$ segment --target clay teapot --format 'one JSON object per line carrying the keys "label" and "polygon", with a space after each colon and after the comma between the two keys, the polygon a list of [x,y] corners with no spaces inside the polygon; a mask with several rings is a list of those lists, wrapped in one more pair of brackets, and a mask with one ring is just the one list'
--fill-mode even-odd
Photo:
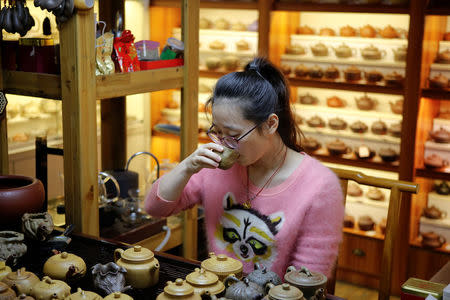
{"label": "clay teapot", "polygon": [[27,246],[24,242],[24,235],[21,233],[13,231],[0,231],[0,259],[5,261],[9,258],[12,262],[14,266],[17,262],[17,260],[25,254],[27,250]]}
{"label": "clay teapot", "polygon": [[54,227],[53,220],[51,216],[47,211],[42,213],[25,213],[22,217],[22,230],[26,237],[34,240],[43,241],[53,232]]}
{"label": "clay teapot", "polygon": [[450,48],[448,48],[444,51],[442,51],[438,53],[437,58],[437,62],[442,63],[450,63]]}
{"label": "clay teapot", "polygon": [[371,126],[371,132],[378,135],[383,135],[387,133],[387,127],[386,123],[380,120],[373,122]]}
{"label": "clay teapot", "polygon": [[306,53],[306,48],[298,44],[293,44],[295,45],[290,45],[286,46],[285,53],[288,54],[298,55],[302,55]]}
{"label": "clay teapot", "polygon": [[364,133],[368,130],[368,126],[364,123],[363,122],[358,120],[358,121],[353,122],[350,126],[350,128],[353,132],[358,133]]}
{"label": "clay teapot", "polygon": [[351,66],[344,70],[344,77],[346,81],[356,81],[361,80],[361,70],[355,66]]}
{"label": "clay teapot", "polygon": [[425,207],[423,210],[423,216],[430,219],[439,219],[444,218],[448,215],[447,214],[446,212],[441,210],[435,206],[433,205],[429,207]]}
{"label": "clay teapot", "polygon": [[207,292],[211,295],[216,295],[222,293],[225,289],[224,285],[219,279],[217,275],[202,268],[195,268],[194,272],[191,273],[186,276],[186,282],[190,284],[194,289],[194,293],[201,295]]}
{"label": "clay teapot", "polygon": [[336,96],[332,96],[332,97],[327,98],[327,106],[337,108],[345,107],[345,100],[344,100],[341,98]]}
{"label": "clay teapot", "polygon": [[315,151],[321,147],[321,145],[315,138],[311,137],[307,137],[303,140],[302,145],[305,150],[305,151],[310,153]]}
{"label": "clay teapot", "polygon": [[331,156],[332,155],[341,155],[346,153],[349,152],[349,148],[345,143],[338,139],[335,140],[327,144],[327,148]]}
{"label": "clay teapot", "polygon": [[342,119],[338,117],[334,118],[329,119],[328,124],[329,127],[334,130],[341,130],[346,129],[347,125],[347,122]]}
{"label": "clay teapot", "polygon": [[124,267],[119,266],[113,262],[108,263],[103,265],[99,263],[93,266],[91,271],[93,279],[94,286],[98,289],[102,291],[107,295],[111,294],[115,292],[123,292],[132,287],[128,286],[125,287],[126,282],[125,275],[127,271]]}
{"label": "clay teapot", "polygon": [[125,274],[126,282],[135,288],[146,288],[155,285],[159,279],[159,270],[160,266],[158,260],[154,257],[154,253],[147,248],[137,245],[132,248],[125,250],[119,248],[114,251],[114,261],[117,265],[126,269],[127,273]]}
{"label": "clay teapot", "polygon": [[221,67],[222,63],[222,62],[218,57],[210,56],[212,57],[208,57],[205,61],[206,66],[208,70],[215,70]]}
{"label": "clay teapot", "polygon": [[6,284],[2,282],[0,282],[0,300],[15,300],[16,298],[16,293]]}
{"label": "clay teapot", "polygon": [[202,17],[201,19],[200,17],[199,24],[199,28],[202,29],[208,29],[212,27],[212,22],[208,19]]}
{"label": "clay teapot", "polygon": [[370,25],[364,25],[366,26],[361,27],[359,31],[360,31],[360,36],[362,37],[366,37],[371,38],[375,37],[377,33],[375,29],[375,28]]}
{"label": "clay teapot", "polygon": [[314,296],[317,290],[321,288],[326,289],[327,280],[326,276],[320,273],[310,271],[307,267],[302,267],[298,270],[293,266],[289,266],[286,271],[284,278],[285,282],[290,284],[296,287],[302,291],[306,299],[310,299],[310,297]]}
{"label": "clay teapot", "polygon": [[209,252],[209,258],[202,261],[201,266],[204,269],[215,274],[219,277],[219,280],[223,281],[228,275],[233,274],[238,278],[242,278],[243,264],[238,260],[231,258],[224,254],[219,254],[216,256],[214,252]]}
{"label": "clay teapot", "polygon": [[345,26],[340,28],[340,36],[344,36],[349,37],[356,36],[356,30],[352,27],[348,25]]}
{"label": "clay teapot", "polygon": [[232,275],[226,278],[224,282],[226,288],[225,297],[236,300],[254,300],[261,299],[264,295],[264,289],[256,283],[252,282],[247,278],[244,278],[241,282],[236,276]]}
{"label": "clay teapot", "polygon": [[6,283],[7,285],[11,287],[19,294],[30,294],[32,288],[35,284],[39,282],[39,279],[34,273],[26,271],[27,270],[23,267],[15,271],[10,273],[3,278],[2,282]]}
{"label": "clay teapot", "polygon": [[321,43],[314,44],[316,45],[311,46],[311,50],[314,56],[327,56],[328,54],[328,48],[325,44]]}
{"label": "clay teapot", "polygon": [[367,215],[362,215],[364,216],[359,217],[358,222],[358,226],[360,230],[367,231],[371,231],[374,229],[375,223],[371,217]]}
{"label": "clay teapot", "polygon": [[359,184],[353,181],[349,181],[351,182],[348,182],[347,190],[347,194],[354,197],[358,197],[363,195],[363,191]]}
{"label": "clay teapot", "polygon": [[402,99],[398,99],[397,101],[393,102],[390,101],[389,103],[390,105],[391,111],[396,114],[402,114],[403,112],[403,106],[404,100]]}
{"label": "clay teapot", "polygon": [[280,284],[276,285],[272,283],[267,283],[265,287],[267,295],[262,299],[267,300],[300,300],[304,299],[303,294],[298,288],[287,283]]}
{"label": "clay teapot", "polygon": [[377,201],[383,201],[385,197],[384,193],[378,188],[376,187],[369,187],[369,188],[366,195],[369,199]]}
{"label": "clay teapot", "polygon": [[384,78],[386,85],[389,85],[402,86],[404,81],[404,75],[397,73],[396,70],[385,75]]}
{"label": "clay teapot", "polygon": [[297,34],[307,34],[311,35],[315,33],[314,29],[313,29],[310,27],[306,25],[302,26],[301,25],[298,29],[297,27]]}
{"label": "clay teapot", "polygon": [[281,70],[284,75],[287,76],[292,72],[292,70],[291,66],[290,66],[286,64],[282,64],[280,67]]}
{"label": "clay teapot", "polygon": [[347,58],[352,56],[356,54],[356,50],[355,49],[350,47],[344,43],[343,43],[337,47],[333,47],[336,57],[341,58]]}
{"label": "clay teapot", "polygon": [[241,40],[236,41],[235,46],[236,44],[236,49],[239,51],[246,51],[250,49],[250,45],[249,44],[246,40],[243,39]]}
{"label": "clay teapot", "polygon": [[222,30],[226,30],[230,28],[230,22],[223,18],[220,18],[214,22],[214,27],[217,29]]}
{"label": "clay teapot", "polygon": [[376,100],[368,96],[366,95],[368,94],[363,94],[365,95],[359,98],[355,98],[355,101],[358,109],[368,111],[368,110],[372,110],[375,106],[377,102]]}
{"label": "clay teapot", "polygon": [[126,294],[119,292],[115,292],[111,294],[110,294],[102,299],[106,300],[133,300],[133,298]]}
{"label": "clay teapot", "polygon": [[325,28],[321,28],[319,32],[319,35],[322,36],[334,36],[336,35],[334,30],[331,28],[327,27]]}
{"label": "clay teapot", "polygon": [[380,72],[375,70],[371,70],[371,71],[364,72],[365,77],[368,83],[375,83],[381,81],[383,78],[383,74]]}
{"label": "clay teapot", "polygon": [[86,272],[86,264],[82,258],[72,253],[62,252],[63,253],[56,254],[50,257],[45,263],[43,267],[43,273],[53,279],[62,280],[74,280],[80,278],[84,276]]}
{"label": "clay teapot", "polygon": [[402,123],[400,122],[396,123],[394,123],[389,126],[388,131],[391,136],[397,137],[401,137],[401,133]]}
{"label": "clay teapot", "polygon": [[439,168],[448,165],[448,161],[443,159],[442,157],[437,154],[433,153],[434,154],[429,155],[424,158],[424,164],[426,167],[433,168]]}
{"label": "clay teapot", "polygon": [[5,277],[12,271],[10,267],[5,264],[5,261],[0,261],[0,281]]}
{"label": "clay teapot", "polygon": [[31,294],[36,300],[56,300],[54,299],[62,300],[66,298],[66,297],[70,295],[70,286],[63,281],[57,280],[52,280],[49,276],[44,276],[42,280],[34,285],[32,289]]}
{"label": "clay teapot", "polygon": [[434,248],[438,248],[442,246],[446,241],[446,239],[442,236],[434,232],[430,231],[430,232],[421,233],[422,239],[422,245],[425,247]]}
{"label": "clay teapot", "polygon": [[379,31],[380,36],[383,38],[399,38],[400,36],[397,30],[392,27],[391,25],[387,25],[387,26],[383,28],[383,29]]}
{"label": "clay teapot", "polygon": [[440,184],[435,187],[436,192],[441,195],[449,195],[450,193],[450,187],[447,183],[446,181],[442,181]]}
{"label": "clay teapot", "polygon": [[280,277],[274,272],[270,270],[267,270],[267,268],[258,262],[254,264],[254,270],[250,273],[248,274],[246,278],[250,281],[255,283],[264,288],[266,287],[266,284],[270,283],[274,285],[280,285],[282,282]]}
{"label": "clay teapot", "polygon": [[82,290],[81,288],[78,288],[76,293],[71,294],[64,299],[67,300],[102,300],[103,298],[101,296],[94,292]]}
{"label": "clay teapot", "polygon": [[325,123],[323,119],[319,116],[315,115],[316,116],[313,116],[306,121],[307,125],[314,128],[323,127],[325,126]]}
{"label": "clay teapot", "polygon": [[391,148],[381,148],[378,152],[379,156],[381,157],[383,161],[388,162],[392,162],[396,160],[398,156],[397,152]]}
{"label": "clay teapot", "polygon": [[397,61],[406,61],[407,51],[407,49],[406,44],[395,49],[392,49],[394,56],[394,60]]}
{"label": "clay teapot", "polygon": [[309,69],[305,66],[301,64],[299,65],[297,65],[294,70],[295,76],[300,77],[304,77],[308,76],[309,72]]}
{"label": "clay teapot", "polygon": [[235,70],[239,67],[240,63],[240,58],[234,55],[228,55],[222,58],[222,64],[226,70],[230,71],[234,71]]}
{"label": "clay teapot", "polygon": [[309,93],[302,95],[299,96],[299,102],[302,104],[306,104],[310,105],[313,104],[317,104],[318,102],[318,98],[314,96],[313,96]]}
{"label": "clay teapot", "polygon": [[439,73],[439,74],[434,76],[431,78],[429,78],[429,86],[432,88],[439,88],[439,89],[443,88],[447,88],[448,86],[449,81],[447,77],[446,76]]}
{"label": "clay teapot", "polygon": [[324,75],[326,79],[331,79],[333,80],[339,78],[340,74],[339,69],[337,68],[333,65],[331,65],[325,70]]}
{"label": "clay teapot", "polygon": [[379,50],[378,48],[371,44],[371,45],[362,49],[361,50],[361,54],[364,59],[371,60],[377,60],[381,59],[385,54],[386,56],[386,51],[384,50]]}
{"label": "clay teapot", "polygon": [[447,131],[445,128],[441,127],[437,130],[431,131],[429,133],[431,138],[437,143],[449,143],[450,141],[450,131]]}
{"label": "clay teapot", "polygon": [[308,74],[309,76],[314,79],[320,79],[322,78],[324,74],[323,69],[316,65],[310,68],[309,67]]}
{"label": "clay teapot", "polygon": [[156,300],[173,300],[177,299],[184,300],[202,300],[201,295],[194,293],[194,288],[188,283],[180,278],[176,278],[175,282],[167,281],[166,285],[163,292],[162,292],[157,296]]}

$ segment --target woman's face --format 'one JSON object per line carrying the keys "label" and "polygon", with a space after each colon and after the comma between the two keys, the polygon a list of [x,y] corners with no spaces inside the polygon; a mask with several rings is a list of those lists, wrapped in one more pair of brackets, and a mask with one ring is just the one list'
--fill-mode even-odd
{"label": "woman's face", "polygon": [[[242,109],[238,105],[226,100],[218,101],[216,100],[212,108],[212,118],[214,126],[213,130],[217,132],[220,136],[228,136],[236,138],[240,138],[256,125],[253,121],[248,120],[243,117]],[[245,166],[252,164],[262,157],[268,145],[268,139],[264,136],[264,132],[260,130],[261,126],[252,131],[246,136],[239,140],[237,151],[239,152],[240,156],[237,162],[242,165]]]}

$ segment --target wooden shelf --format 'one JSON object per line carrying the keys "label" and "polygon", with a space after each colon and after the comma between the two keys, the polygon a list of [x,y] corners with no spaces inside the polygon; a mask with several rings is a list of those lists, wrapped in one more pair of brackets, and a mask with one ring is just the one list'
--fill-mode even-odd
{"label": "wooden shelf", "polygon": [[439,100],[450,100],[450,90],[425,88],[427,89],[422,89],[422,97],[424,97]]}
{"label": "wooden shelf", "polygon": [[443,180],[450,181],[450,173],[441,172],[430,169],[423,168],[420,168],[416,169],[416,176],[421,177],[434,179],[438,179]]}
{"label": "wooden shelf", "polygon": [[[217,79],[233,71],[226,71],[222,69],[220,70],[215,71],[203,69],[200,69],[199,72],[199,77],[204,77],[217,78]],[[242,71],[240,70],[235,70],[238,71]]]}
{"label": "wooden shelf", "polygon": [[111,75],[101,76],[97,76],[96,81],[97,81],[96,96],[97,99],[105,99],[125,96],[135,94],[151,92],[168,89],[182,88],[183,84],[183,67],[174,67],[172,68],[167,68],[141,71],[137,72],[123,73],[116,73]]}
{"label": "wooden shelf", "polygon": [[348,228],[344,227],[343,230],[344,233],[355,235],[367,238],[372,238],[380,240],[384,240],[384,235],[378,232],[370,231],[365,231],[355,228]]}
{"label": "wooden shelf", "polygon": [[431,7],[426,9],[425,12],[426,15],[442,15],[446,16],[450,15],[450,7],[448,6],[446,7],[441,7],[443,8],[435,7]]}
{"label": "wooden shelf", "polygon": [[347,165],[364,168],[374,169],[392,172],[398,172],[398,166],[393,165],[388,163],[379,163],[370,161],[355,159],[351,159],[345,158],[338,156],[332,156],[320,154],[311,154],[311,156],[315,157],[320,160],[324,162],[340,164]]}
{"label": "wooden shelf", "polygon": [[409,7],[405,6],[383,5],[356,5],[334,4],[323,4],[301,3],[292,3],[278,2],[278,1],[274,3],[274,10],[291,11],[307,11],[330,12],[343,12],[366,13],[382,13],[405,14],[409,14]]}
{"label": "wooden shelf", "polygon": [[[199,2],[201,8],[207,8],[230,9],[257,9],[258,5],[257,1],[240,1],[236,0],[220,1],[211,1],[203,0]],[[180,7],[181,1],[177,0],[153,0],[150,2],[150,6],[171,7]]]}
{"label": "wooden shelf", "polygon": [[4,83],[3,90],[6,93],[52,99],[61,99],[61,79],[60,75],[52,74],[37,73],[14,71],[3,71]]}
{"label": "wooden shelf", "polygon": [[450,254],[449,246],[448,242],[443,244],[441,247],[437,248],[435,248],[423,247],[421,241],[421,237],[420,237],[413,239],[410,243],[410,245],[416,248],[419,248],[427,250],[434,252],[449,254]]}
{"label": "wooden shelf", "polygon": [[288,77],[291,86],[299,86],[320,88],[329,89],[345,90],[365,92],[380,93],[387,94],[404,95],[403,87],[392,86],[388,86],[363,84],[344,82],[329,81],[323,80],[314,80],[304,79],[293,77]]}

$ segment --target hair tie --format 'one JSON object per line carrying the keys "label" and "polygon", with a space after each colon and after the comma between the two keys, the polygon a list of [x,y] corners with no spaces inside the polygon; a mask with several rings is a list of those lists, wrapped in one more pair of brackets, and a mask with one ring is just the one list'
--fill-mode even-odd
{"label": "hair tie", "polygon": [[259,73],[257,65],[253,62],[251,63],[250,64],[248,70],[251,70],[256,72]]}

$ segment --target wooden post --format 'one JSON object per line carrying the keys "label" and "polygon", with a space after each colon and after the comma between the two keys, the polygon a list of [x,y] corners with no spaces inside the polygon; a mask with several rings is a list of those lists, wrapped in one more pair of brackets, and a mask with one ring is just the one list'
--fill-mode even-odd
{"label": "wooden post", "polygon": [[64,178],[66,217],[66,224],[75,224],[77,231],[95,236],[99,236],[98,201],[98,191],[96,107],[95,48],[94,17],[93,9],[79,10],[67,22],[63,24],[60,33],[61,75],[63,130],[64,154]]}
{"label": "wooden post", "polygon": [[[9,165],[8,150],[7,127],[7,119],[6,114],[2,121],[1,119],[0,122],[0,174],[8,174],[9,172]],[[1,63],[1,59],[2,55],[1,50],[2,38],[2,34],[0,31],[0,91],[4,90],[3,89],[3,71]]]}
{"label": "wooden post", "polygon": [[[185,158],[193,152],[197,148],[198,140],[198,75],[199,23],[199,0],[183,0],[182,13],[182,37],[185,46],[184,57],[184,85],[182,89],[181,114],[181,159]],[[183,254],[185,258],[197,259],[197,206],[184,212],[183,249]]]}
{"label": "wooden post", "polygon": [[[120,97],[101,101],[101,150],[102,170],[124,169],[126,162],[126,125],[126,97]],[[106,28],[105,32],[109,31],[114,28],[116,20],[116,13],[120,11],[123,22],[123,27],[125,24],[125,7],[124,0],[117,1],[103,0],[99,0],[99,20],[107,22]]]}
{"label": "wooden post", "polygon": [[261,56],[268,57],[269,53],[269,37],[270,27],[271,13],[273,2],[273,0],[258,0],[258,11],[259,15],[258,20],[258,55]]}

